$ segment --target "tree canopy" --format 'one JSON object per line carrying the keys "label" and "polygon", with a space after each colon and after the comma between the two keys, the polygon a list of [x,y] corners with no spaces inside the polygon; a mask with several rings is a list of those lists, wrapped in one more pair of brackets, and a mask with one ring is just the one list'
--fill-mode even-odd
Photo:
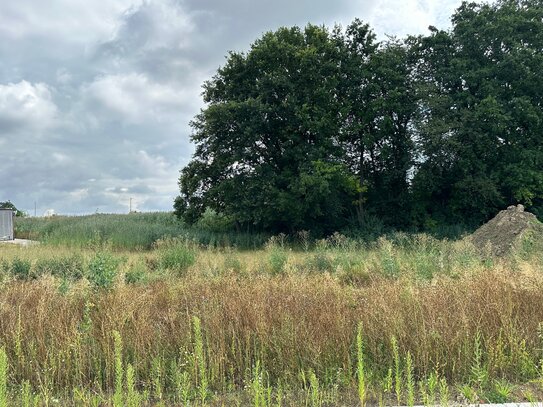
{"label": "tree canopy", "polygon": [[452,18],[453,28],[451,32],[437,31],[427,37],[419,38],[415,45],[419,63],[415,72],[421,89],[420,100],[422,116],[419,122],[421,161],[413,181],[413,189],[423,216],[445,222],[463,221],[476,224],[487,219],[508,204],[522,203],[540,214],[543,195],[543,82],[540,72],[543,67],[543,3],[536,1],[504,0],[493,5],[464,3]]}
{"label": "tree canopy", "polygon": [[194,224],[208,209],[246,230],[286,231],[311,230],[322,234],[349,227],[360,227],[371,218],[395,228],[429,228],[442,224],[462,223],[476,226],[508,204],[521,203],[543,216],[543,80],[539,73],[543,66],[543,5],[537,0],[501,0],[494,4],[463,3],[452,17],[452,27],[448,32],[431,27],[428,35],[378,42],[370,27],[357,19],[345,29],[316,26],[284,28],[262,35],[246,53],[230,52],[225,65],[202,87],[206,106],[192,122],[195,156],[180,173],[180,193],[174,204],[177,215]]}

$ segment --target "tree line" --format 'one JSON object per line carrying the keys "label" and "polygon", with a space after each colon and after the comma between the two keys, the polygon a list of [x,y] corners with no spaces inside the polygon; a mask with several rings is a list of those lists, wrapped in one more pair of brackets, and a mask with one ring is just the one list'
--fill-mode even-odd
{"label": "tree line", "polygon": [[444,31],[431,26],[427,35],[379,41],[370,26],[356,18],[347,28],[315,26],[282,28],[259,37],[245,53],[231,52],[213,78],[203,84],[204,107],[191,123],[195,152],[191,161],[182,169],[179,181],[180,193],[174,204],[176,214],[190,224],[212,214],[240,229],[279,232],[306,230],[324,233],[351,228],[363,228],[376,221],[394,229],[427,230],[450,223],[477,226],[508,205],[521,203],[538,215],[543,215],[543,5],[540,0],[501,0],[493,4],[463,3],[452,16],[452,27]]}

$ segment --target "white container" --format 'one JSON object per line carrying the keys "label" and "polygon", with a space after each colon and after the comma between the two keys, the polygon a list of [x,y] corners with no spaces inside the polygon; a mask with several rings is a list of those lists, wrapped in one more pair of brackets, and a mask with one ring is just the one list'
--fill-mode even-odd
{"label": "white container", "polygon": [[14,212],[10,209],[0,209],[0,241],[10,240],[14,240]]}

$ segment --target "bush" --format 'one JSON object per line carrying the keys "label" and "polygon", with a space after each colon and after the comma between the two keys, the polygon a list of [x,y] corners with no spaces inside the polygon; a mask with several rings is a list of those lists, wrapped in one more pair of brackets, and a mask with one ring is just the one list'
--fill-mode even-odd
{"label": "bush", "polygon": [[147,279],[146,266],[142,263],[136,263],[130,270],[125,273],[125,284],[135,284],[144,283]]}
{"label": "bush", "polygon": [[334,271],[334,269],[331,258],[326,252],[322,251],[317,251],[316,253],[307,259],[306,264],[310,271],[326,272],[326,271],[330,272]]}
{"label": "bush", "polygon": [[280,274],[284,271],[284,267],[288,260],[288,255],[286,251],[282,248],[278,247],[272,247],[269,255],[268,260],[270,268],[272,274],[277,275],[275,274]]}
{"label": "bush", "polygon": [[160,262],[161,268],[170,270],[175,271],[179,273],[183,273],[191,266],[195,263],[196,258],[196,254],[193,250],[186,247],[180,246],[182,247],[175,247],[167,249],[161,252],[160,257]]}
{"label": "bush", "polygon": [[0,270],[2,274],[2,276],[9,274],[10,274],[11,266],[9,262],[5,259],[3,259],[0,263]]}
{"label": "bush", "polygon": [[8,270],[11,275],[20,280],[36,279],[36,276],[31,273],[31,261],[18,258],[13,258],[11,265],[8,265]]}
{"label": "bush", "polygon": [[193,244],[187,241],[183,241],[176,239],[168,239],[157,242],[157,246],[159,253],[159,264],[161,269],[173,271],[182,276],[186,272],[188,268],[194,264],[196,260],[196,249]]}
{"label": "bush", "polygon": [[84,276],[85,267],[83,258],[79,255],[72,255],[70,256],[46,259],[39,259],[35,266],[35,273],[39,276],[44,274],[48,274],[65,279],[74,280],[78,280]]}
{"label": "bush", "polygon": [[374,240],[388,232],[388,229],[380,218],[376,217],[376,216],[365,213],[361,219],[357,219],[347,228],[343,232],[349,237],[366,241],[370,241]]}
{"label": "bush", "polygon": [[98,252],[90,261],[88,267],[88,272],[87,277],[91,284],[96,288],[110,289],[114,286],[118,271],[118,267],[120,263],[119,259],[106,252]]}
{"label": "bush", "polygon": [[238,257],[231,253],[230,253],[225,257],[224,262],[224,269],[230,271],[232,271],[236,273],[243,273],[245,270],[244,264],[242,263]]}
{"label": "bush", "polygon": [[362,268],[350,268],[342,271],[339,275],[339,280],[341,283],[357,287],[368,285],[371,281],[371,274],[366,270]]}
{"label": "bush", "polygon": [[397,256],[397,254],[392,243],[384,238],[380,238],[378,241],[379,270],[380,269],[384,275],[390,278],[394,278],[398,277],[401,271],[399,262]]}
{"label": "bush", "polygon": [[233,221],[230,217],[216,211],[210,208],[206,208],[206,209],[197,223],[197,228],[205,231],[216,232],[227,232],[233,228]]}

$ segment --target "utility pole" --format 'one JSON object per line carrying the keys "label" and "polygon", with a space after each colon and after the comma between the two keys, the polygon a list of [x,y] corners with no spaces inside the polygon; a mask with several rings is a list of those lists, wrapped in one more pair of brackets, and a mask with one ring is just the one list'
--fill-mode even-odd
{"label": "utility pole", "polygon": [[129,213],[132,213],[132,198],[130,198],[129,201]]}
{"label": "utility pole", "polygon": [[34,217],[38,216],[37,215],[37,204],[35,200],[34,205]]}

